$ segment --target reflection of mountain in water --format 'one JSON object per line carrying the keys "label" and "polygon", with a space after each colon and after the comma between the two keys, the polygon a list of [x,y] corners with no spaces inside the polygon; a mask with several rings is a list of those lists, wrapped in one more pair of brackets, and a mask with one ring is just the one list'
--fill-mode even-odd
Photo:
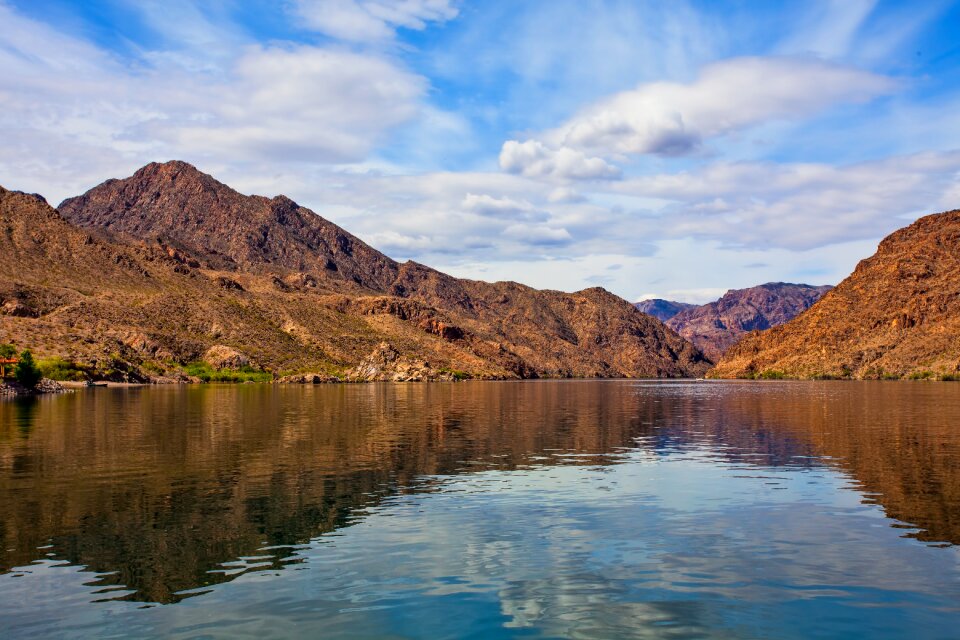
{"label": "reflection of mountain in water", "polygon": [[[179,600],[176,592],[230,579],[249,565],[279,567],[286,550],[261,551],[268,546],[289,547],[356,521],[388,494],[431,489],[423,476],[549,464],[602,464],[616,461],[618,448],[640,446],[659,456],[686,449],[710,452],[719,461],[765,466],[822,464],[823,455],[832,457],[884,506],[890,516],[922,526],[921,539],[960,542],[960,454],[948,428],[960,415],[960,402],[949,385],[857,384],[544,382],[446,385],[384,385],[301,388],[251,386],[120,390],[47,398],[30,406],[0,402],[0,496],[5,507],[0,522],[0,567],[22,566],[48,553],[99,572],[117,571],[107,581],[136,590],[131,599],[162,602]],[[564,457],[572,452],[596,455]]]}

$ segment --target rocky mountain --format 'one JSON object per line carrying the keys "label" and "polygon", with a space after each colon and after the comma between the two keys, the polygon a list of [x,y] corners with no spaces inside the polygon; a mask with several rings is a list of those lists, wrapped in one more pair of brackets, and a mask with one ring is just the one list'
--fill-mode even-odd
{"label": "rocky mountain", "polygon": [[653,316],[662,321],[665,322],[682,311],[697,306],[693,304],[671,301],[663,299],[649,299],[635,303],[635,307],[639,310]]}
{"label": "rocky mountain", "polygon": [[746,289],[730,290],[717,301],[683,310],[667,320],[667,325],[692,342],[702,350],[707,357],[716,362],[728,348],[750,331],[764,330],[787,322],[808,308],[826,292],[830,290],[831,286],[816,286],[778,282],[764,284]]}
{"label": "rocky mountain", "polygon": [[860,262],[852,274],[805,312],[786,324],[761,333],[752,333],[727,352],[710,375],[717,377],[837,377],[841,378],[940,377],[960,376],[960,210],[927,216],[885,238],[873,256]]}
{"label": "rocky mountain", "polygon": [[147,165],[128,179],[108,181],[52,210],[40,197],[2,190],[0,203],[6,234],[0,236],[0,342],[13,342],[44,357],[58,356],[106,376],[134,378],[182,376],[186,364],[206,360],[212,367],[227,361],[282,375],[315,372],[310,379],[359,378],[375,369],[383,379],[575,376],[671,377],[701,375],[710,365],[690,343],[629,303],[599,288],[570,293],[537,290],[512,282],[489,283],[457,279],[420,264],[396,262],[325,219],[284,197],[244,196],[184,162]]}

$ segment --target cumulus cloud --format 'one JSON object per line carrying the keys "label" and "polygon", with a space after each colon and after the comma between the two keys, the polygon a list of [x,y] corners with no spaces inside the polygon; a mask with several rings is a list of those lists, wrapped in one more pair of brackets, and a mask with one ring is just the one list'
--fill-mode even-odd
{"label": "cumulus cloud", "polygon": [[27,18],[0,2],[0,137],[0,170],[7,185],[39,191],[54,200],[73,195],[108,176],[121,175],[156,158],[181,158],[213,167],[272,160],[288,164],[307,161],[320,164],[364,161],[395,128],[414,121],[424,112],[427,81],[384,54],[351,52],[340,48],[302,45],[247,46],[236,50],[216,68],[199,70],[193,65],[170,62],[169,57],[153,55],[131,65],[88,42]]}
{"label": "cumulus cloud", "polygon": [[532,140],[521,142],[511,140],[504,143],[499,158],[500,167],[505,171],[531,177],[550,177],[564,179],[612,179],[620,177],[621,171],[600,158],[588,157],[581,152],[567,147],[549,148],[540,141]]}
{"label": "cumulus cloud", "polygon": [[443,22],[457,17],[458,11],[450,0],[298,0],[295,4],[296,11],[307,27],[332,37],[350,41],[374,41],[391,39],[398,28],[423,30],[429,22]]}
{"label": "cumulus cloud", "polygon": [[515,199],[507,197],[495,197],[484,194],[467,193],[461,204],[462,209],[484,215],[526,215],[535,211],[534,206],[528,201]]}
{"label": "cumulus cloud", "polygon": [[333,162],[355,161],[365,157],[384,132],[415,117],[419,111],[419,100],[425,90],[426,80],[398,67],[388,59],[333,49],[303,46],[294,48],[251,48],[238,60],[232,74],[221,85],[197,89],[205,98],[207,118],[195,125],[186,123],[176,131],[177,146],[198,151],[213,148],[219,152],[233,150],[261,157],[269,155]]}
{"label": "cumulus cloud", "polygon": [[777,247],[802,250],[853,240],[878,238],[904,225],[913,217],[957,206],[950,202],[951,195],[960,192],[960,151],[922,153],[842,166],[810,163],[717,163],[695,172],[638,177],[616,185],[617,190],[646,198],[662,198],[670,203],[660,211],[661,229],[662,236],[709,238],[737,247]]}
{"label": "cumulus cloud", "polygon": [[814,59],[777,57],[749,57],[731,59],[707,65],[693,83],[655,82],[604,99],[588,107],[554,130],[545,132],[539,139],[504,142],[500,158],[501,169],[523,175],[574,178],[615,177],[618,170],[605,160],[645,154],[664,156],[686,155],[697,151],[706,140],[770,121],[806,117],[837,103],[862,102],[893,91],[897,85],[892,79],[850,67],[832,64]]}

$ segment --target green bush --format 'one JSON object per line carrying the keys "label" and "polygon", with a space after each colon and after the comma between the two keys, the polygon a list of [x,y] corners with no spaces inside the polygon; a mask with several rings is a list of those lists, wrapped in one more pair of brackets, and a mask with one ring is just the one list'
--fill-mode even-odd
{"label": "green bush", "polygon": [[33,358],[32,354],[29,350],[25,350],[20,355],[19,360],[14,371],[14,377],[18,383],[29,389],[33,388],[40,382],[42,375]]}
{"label": "green bush", "polygon": [[59,381],[82,381],[87,380],[89,376],[86,368],[75,362],[68,361],[58,357],[54,357],[38,361],[38,367],[43,377]]}
{"label": "green bush", "polygon": [[0,344],[0,358],[6,359],[14,357],[18,354],[15,346],[11,344]]}
{"label": "green bush", "polygon": [[757,375],[757,379],[778,380],[786,378],[786,375],[782,371],[772,370],[764,370]]}
{"label": "green bush", "polygon": [[936,377],[932,371],[918,371],[916,372],[912,372],[908,377],[909,380],[928,380]]}
{"label": "green bush", "polygon": [[219,370],[213,369],[207,362],[196,362],[184,366],[184,374],[199,378],[205,382],[270,382],[273,378],[271,373],[258,370],[248,366],[240,369],[227,369]]}
{"label": "green bush", "polygon": [[943,374],[940,379],[943,381],[960,381],[960,374]]}

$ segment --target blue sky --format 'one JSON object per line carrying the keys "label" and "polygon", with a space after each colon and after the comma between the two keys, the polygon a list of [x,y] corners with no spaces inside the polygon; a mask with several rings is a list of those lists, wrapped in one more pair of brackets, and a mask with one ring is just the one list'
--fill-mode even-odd
{"label": "blue sky", "polygon": [[246,193],[286,194],[398,259],[414,259],[463,277],[513,280],[567,291],[599,284],[631,300],[653,295],[691,301],[714,299],[725,290],[773,280],[836,283],[874,250],[878,239],[920,215],[960,206],[960,3],[845,0],[814,2],[457,2],[453,0],[290,0],[286,2],[106,0],[0,0],[0,185],[43,194],[53,203],[154,160],[184,159]]}

